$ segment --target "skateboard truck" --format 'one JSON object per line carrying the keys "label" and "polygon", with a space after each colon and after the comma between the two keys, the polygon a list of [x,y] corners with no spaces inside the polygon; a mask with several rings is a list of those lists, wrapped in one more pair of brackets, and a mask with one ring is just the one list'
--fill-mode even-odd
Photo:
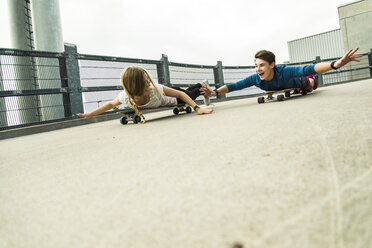
{"label": "skateboard truck", "polygon": [[[126,125],[129,121],[133,121],[134,124],[140,123],[142,119],[135,111],[134,109],[129,109],[122,111],[118,112],[118,114],[124,114],[124,116],[120,118],[120,122],[122,125]],[[192,108],[190,106],[186,105],[177,105],[179,106],[174,106],[173,110],[173,114],[177,115],[181,112],[191,113],[192,112]],[[152,111],[164,108],[165,107],[161,107],[157,108],[143,109],[140,111]]]}
{"label": "skateboard truck", "polygon": [[[277,101],[283,101],[285,97],[288,98],[291,96],[291,92],[293,89],[293,94],[297,93],[297,90],[299,89],[293,88],[289,89],[287,89],[275,91],[269,91],[263,92],[263,94],[267,94],[266,100],[273,100],[274,98],[274,96],[272,95],[279,93],[284,93],[284,95],[282,94],[278,94],[276,97]],[[265,101],[265,97],[263,96],[258,98],[257,100],[259,104],[266,102]],[[307,93],[305,90],[301,90],[301,94],[304,95],[308,94]]]}

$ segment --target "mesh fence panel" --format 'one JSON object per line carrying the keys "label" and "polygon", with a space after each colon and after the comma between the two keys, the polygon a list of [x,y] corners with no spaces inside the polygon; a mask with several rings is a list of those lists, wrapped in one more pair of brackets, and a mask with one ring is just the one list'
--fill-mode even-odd
{"label": "mesh fence panel", "polygon": [[[1,70],[0,84],[1,90],[6,91],[32,90],[61,88],[61,82],[59,58],[28,56],[6,55],[0,55],[0,72]],[[63,101],[61,94],[53,94],[49,95],[35,95],[7,97],[2,97],[0,101],[0,118],[1,128],[6,126],[21,125],[25,124],[64,118],[65,112]]]}
{"label": "mesh fence panel", "polygon": [[[82,87],[116,86],[121,86],[121,82],[120,80],[123,69],[128,66],[136,66],[144,68],[149,74],[155,83],[158,83],[158,79],[157,70],[156,64],[127,63],[127,62],[104,61],[94,60],[87,60],[79,59],[80,79]],[[114,91],[105,91],[87,92],[83,92],[83,97],[84,111],[89,112],[102,105],[109,101],[113,100],[118,94],[122,90],[118,90]]]}
{"label": "mesh fence panel", "polygon": [[205,80],[208,80],[209,84],[215,85],[214,84],[214,76],[213,69],[207,68],[195,68],[176,66],[169,66],[171,84],[175,86],[182,84],[194,85],[195,84],[200,83]]}
{"label": "mesh fence panel", "polygon": [[[29,124],[60,119],[64,118],[65,104],[56,104],[55,98],[58,97],[62,98],[62,94],[52,94],[48,95],[42,95],[41,98],[41,103],[39,107],[28,104],[36,101],[35,98],[39,98],[40,96],[28,96],[6,97],[3,98],[6,108],[0,109],[0,115],[6,116],[6,123],[4,119],[1,127],[10,126]],[[63,111],[63,114],[59,118],[54,114],[58,111]]]}
{"label": "mesh fence panel", "polygon": [[[213,69],[209,68],[198,68],[178,66],[171,66],[173,65],[169,66],[170,80],[172,86],[179,87],[185,89],[189,86],[185,86],[187,85],[192,86],[190,85],[194,85],[198,83],[202,83],[204,80],[208,80],[208,83],[214,88],[215,83],[214,78],[214,74]],[[203,100],[202,96],[198,96],[195,100]]]}
{"label": "mesh fence panel", "polygon": [[[366,69],[360,69],[369,66],[368,56],[364,56],[360,58],[360,62],[359,63],[355,62],[349,64],[335,71],[333,71],[323,74],[323,77],[324,85],[341,82],[355,80],[369,78],[370,76],[370,72],[368,68]],[[342,72],[346,70],[352,70],[354,71]],[[330,62],[332,61],[327,61]]]}
{"label": "mesh fence panel", "polygon": [[[229,84],[237,82],[255,73],[255,69],[256,68],[252,67],[250,68],[224,69],[223,71],[225,84]],[[226,97],[242,96],[247,95],[257,94],[264,91],[254,86],[252,87],[246,88],[238,91],[234,91],[226,94]]]}

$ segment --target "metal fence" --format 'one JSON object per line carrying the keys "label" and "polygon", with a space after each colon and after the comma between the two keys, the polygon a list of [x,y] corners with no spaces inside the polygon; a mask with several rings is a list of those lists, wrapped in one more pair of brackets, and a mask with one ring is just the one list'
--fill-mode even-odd
{"label": "metal fence", "polygon": [[[212,87],[219,87],[223,85],[233,83],[255,73],[255,66],[223,66],[219,60],[216,65],[200,65],[169,62],[167,55],[162,55],[161,60],[150,60],[90,55],[78,54],[76,46],[72,44],[65,44],[65,53],[54,53],[38,51],[28,51],[13,49],[0,49],[0,130],[3,130],[77,118],[76,113],[88,112],[115,98],[122,89],[120,78],[123,68],[130,66],[140,66],[148,72],[154,81],[167,86],[187,87],[207,79]],[[372,77],[372,63],[371,52],[362,58],[360,63],[352,63],[339,70],[317,75],[320,85],[325,85],[359,79]],[[218,96],[219,100],[244,96],[260,93],[262,91],[254,86],[243,90],[229,93],[224,96]],[[295,66],[322,62],[318,56],[314,61],[310,61],[288,65]],[[329,62],[338,58],[323,60]]]}

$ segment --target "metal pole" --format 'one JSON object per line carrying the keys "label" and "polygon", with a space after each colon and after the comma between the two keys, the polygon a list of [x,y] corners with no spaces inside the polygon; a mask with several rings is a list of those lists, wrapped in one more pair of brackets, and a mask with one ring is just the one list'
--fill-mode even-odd
{"label": "metal pole", "polygon": [[34,29],[35,47],[36,50],[40,50],[54,52],[64,52],[64,46],[62,34],[61,20],[59,4],[59,0],[38,0],[31,2],[32,12],[33,25]]}
{"label": "metal pole", "polygon": [[[323,86],[323,76],[322,74],[318,74],[316,79],[318,82],[318,86]],[[315,60],[315,64],[316,64],[321,62],[321,58],[320,56],[316,56]]]}
{"label": "metal pole", "polygon": [[157,70],[158,83],[161,84],[165,85],[164,84],[164,78],[162,65],[162,61],[160,59],[160,64],[156,64]]}
{"label": "metal pole", "polygon": [[[10,24],[10,34],[12,47],[17,49],[28,50],[32,50],[34,46],[33,39],[32,21],[30,11],[30,0],[8,0]],[[9,70],[8,77],[14,80],[14,85],[10,85],[16,90],[33,90],[38,88],[37,81],[35,81],[34,57],[27,57],[13,56],[9,58],[9,64],[12,64],[13,70]],[[17,97],[14,104],[17,111],[13,113],[19,116],[19,124],[24,124],[41,121],[41,117],[39,111],[40,101],[38,96],[33,96],[31,97]]]}
{"label": "metal pole", "polygon": [[164,54],[162,54],[161,63],[162,68],[163,84],[167,86],[171,86],[170,77],[169,65],[168,56]]}
{"label": "metal pole", "polygon": [[70,92],[69,97],[70,95],[70,103],[71,110],[72,117],[79,113],[83,113],[84,111],[82,94],[81,90],[81,86],[79,66],[77,57],[78,57],[77,49],[76,45],[72,44],[65,43],[66,66],[66,73],[62,73],[67,75],[67,80],[63,83],[69,86]]}
{"label": "metal pole", "polygon": [[33,50],[33,37],[31,36],[33,31],[28,27],[32,27],[31,18],[29,10],[29,1],[25,0],[8,0],[9,14],[10,22],[10,35],[12,47],[17,49],[28,50]]}
{"label": "metal pole", "polygon": [[[222,62],[221,61],[217,61],[217,63],[214,69],[213,68],[214,74],[214,79],[216,87],[217,88],[221,87],[221,86],[225,85],[224,81],[223,70]],[[216,97],[218,98],[216,99],[225,99],[226,97],[226,95],[220,95]]]}
{"label": "metal pole", "polygon": [[[6,107],[5,98],[4,97],[0,97],[0,128],[3,127],[8,127],[7,114],[6,110],[7,111]],[[0,91],[4,91],[3,77],[2,68],[2,57],[0,54]]]}
{"label": "metal pole", "polygon": [[[59,0],[39,0],[31,2],[34,33],[35,43],[35,49],[38,50],[53,52],[64,52],[64,47],[62,33],[60,12],[59,5]],[[46,77],[52,78],[56,76],[54,70],[49,67],[42,65],[46,63],[50,65],[58,66],[60,62],[54,59],[36,58],[37,64],[42,66],[37,66],[37,78],[39,78],[39,89],[60,88],[61,86],[58,80],[49,80]],[[47,95],[45,96],[40,96],[41,103],[43,103],[42,114],[44,120],[48,120],[57,119],[65,117],[65,111],[63,105],[63,96],[59,95]],[[42,62],[46,60],[48,62]]]}
{"label": "metal pole", "polygon": [[372,49],[371,49],[368,55],[369,66],[370,76],[371,78],[372,76]]}

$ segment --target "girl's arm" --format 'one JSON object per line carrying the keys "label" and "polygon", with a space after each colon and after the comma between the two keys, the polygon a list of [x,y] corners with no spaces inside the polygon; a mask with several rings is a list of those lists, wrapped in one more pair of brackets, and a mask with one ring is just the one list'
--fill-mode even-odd
{"label": "girl's arm", "polygon": [[[352,61],[356,61],[359,62],[358,58],[362,57],[362,55],[357,55],[353,56],[353,54],[360,48],[355,48],[357,49],[351,49],[340,59],[334,62],[333,66],[337,69],[343,66]],[[335,69],[331,67],[331,63],[327,63],[325,62],[323,63],[319,63],[315,65],[315,68],[314,68],[317,73],[323,73],[333,69]]]}
{"label": "girl's arm", "polygon": [[111,101],[90,112],[91,113],[86,113],[82,114],[80,113],[76,115],[80,117],[90,118],[107,111],[121,104],[121,102],[117,99],[115,99]]}
{"label": "girl's arm", "polygon": [[198,105],[185,93],[181,91],[176,90],[165,86],[163,86],[163,90],[165,95],[167,96],[179,98],[189,105],[199,114],[208,114],[214,111],[212,110],[214,109],[204,109],[199,107],[195,109],[195,105],[196,106]]}

